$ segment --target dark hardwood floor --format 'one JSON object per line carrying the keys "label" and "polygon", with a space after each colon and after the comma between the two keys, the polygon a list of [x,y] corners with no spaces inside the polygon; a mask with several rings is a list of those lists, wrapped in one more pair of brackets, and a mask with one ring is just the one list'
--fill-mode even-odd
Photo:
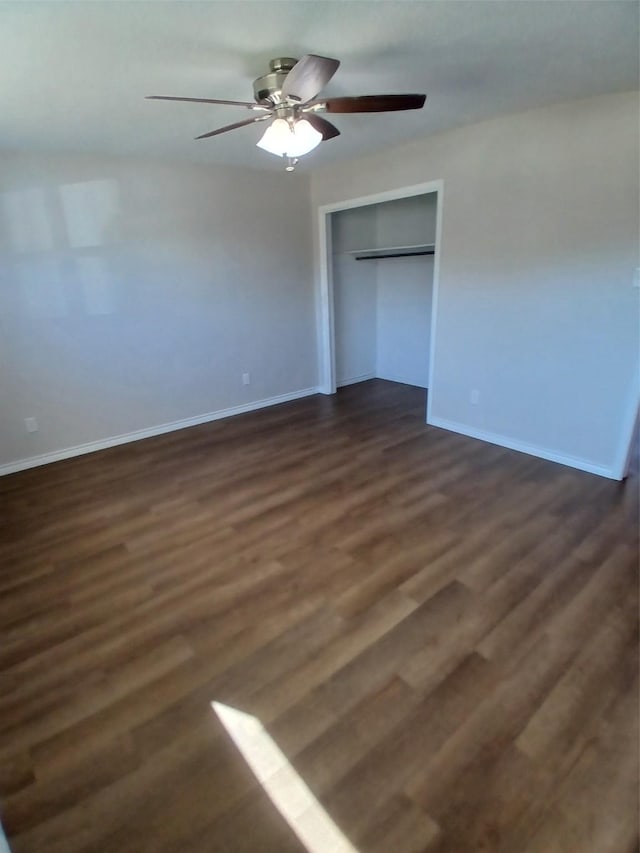
{"label": "dark hardwood floor", "polygon": [[[343,389],[334,398],[314,397],[9,476],[0,480],[0,776],[1,818],[14,853],[275,851],[428,853],[631,853],[638,850],[638,477],[620,484],[424,425],[424,391],[377,380]],[[271,748],[262,749],[271,769],[260,784],[211,702],[255,716],[335,825],[329,831]],[[275,782],[292,805],[306,848],[270,800]],[[256,749],[265,735],[249,721],[235,739],[251,733]]]}

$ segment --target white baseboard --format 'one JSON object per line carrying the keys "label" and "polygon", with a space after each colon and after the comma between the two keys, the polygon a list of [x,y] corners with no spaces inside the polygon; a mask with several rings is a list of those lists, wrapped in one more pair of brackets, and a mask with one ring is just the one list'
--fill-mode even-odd
{"label": "white baseboard", "polygon": [[618,479],[611,468],[593,464],[587,460],[562,454],[512,439],[506,436],[477,429],[459,423],[436,417],[432,417],[429,421],[431,425],[474,438],[509,449],[514,450],[567,466],[614,480]]}
{"label": "white baseboard", "polygon": [[345,379],[341,379],[336,382],[336,387],[343,387],[376,378],[376,373],[366,373],[368,374],[363,374],[353,377]]}
{"label": "white baseboard", "polygon": [[313,395],[320,392],[317,386],[276,396],[188,418],[103,439],[0,465],[0,476],[6,475],[69,458],[152,437],[166,433],[249,412]]}

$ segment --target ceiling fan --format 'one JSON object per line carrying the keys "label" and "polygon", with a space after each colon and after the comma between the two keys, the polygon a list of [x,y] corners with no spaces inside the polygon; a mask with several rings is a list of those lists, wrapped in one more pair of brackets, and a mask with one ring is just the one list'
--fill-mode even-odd
{"label": "ceiling fan", "polygon": [[151,99],[218,104],[244,107],[255,113],[252,117],[200,135],[196,139],[209,138],[238,128],[267,120],[272,120],[257,145],[268,152],[286,158],[286,171],[293,171],[299,157],[311,151],[321,142],[340,135],[338,128],[322,117],[319,113],[359,113],[397,111],[423,108],[426,98],[425,94],[396,94],[325,98],[317,98],[318,94],[334,75],[340,64],[338,60],[308,53],[299,60],[287,57],[271,59],[269,72],[253,82],[255,102],[152,95]]}

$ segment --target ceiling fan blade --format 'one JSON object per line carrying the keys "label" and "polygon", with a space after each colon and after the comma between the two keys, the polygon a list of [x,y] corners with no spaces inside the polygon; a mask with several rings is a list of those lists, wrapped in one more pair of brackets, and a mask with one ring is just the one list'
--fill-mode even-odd
{"label": "ceiling fan blade", "polygon": [[303,113],[304,117],[314,129],[321,133],[323,137],[323,141],[326,141],[340,135],[340,131],[333,124],[316,114],[312,113]]}
{"label": "ceiling fan blade", "polygon": [[308,54],[301,58],[287,75],[282,88],[282,98],[288,98],[303,103],[316,96],[324,87],[335,73],[340,64],[339,60]]}
{"label": "ceiling fan blade", "polygon": [[251,118],[232,124],[225,126],[199,136],[194,139],[202,139],[211,137],[245,126],[271,118],[270,114]]}
{"label": "ceiling fan blade", "polygon": [[350,97],[339,97],[316,101],[315,103],[323,104],[327,112],[334,113],[354,113],[381,112],[418,109],[423,108],[427,96],[423,94],[403,94],[401,95],[370,95]]}
{"label": "ceiling fan blade", "polygon": [[270,109],[254,102],[244,102],[229,100],[199,98],[166,96],[146,96],[146,99],[153,99],[173,101],[179,101],[203,103],[227,105],[242,106],[252,109],[257,109],[263,110]]}

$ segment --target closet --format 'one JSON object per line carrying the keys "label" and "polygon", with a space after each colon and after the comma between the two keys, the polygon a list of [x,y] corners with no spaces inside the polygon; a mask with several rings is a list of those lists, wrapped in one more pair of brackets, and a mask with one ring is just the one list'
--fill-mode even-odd
{"label": "closet", "polygon": [[436,230],[436,192],[334,212],[331,217],[336,378],[338,387],[373,378],[379,378],[424,387],[428,387],[435,234]]}

